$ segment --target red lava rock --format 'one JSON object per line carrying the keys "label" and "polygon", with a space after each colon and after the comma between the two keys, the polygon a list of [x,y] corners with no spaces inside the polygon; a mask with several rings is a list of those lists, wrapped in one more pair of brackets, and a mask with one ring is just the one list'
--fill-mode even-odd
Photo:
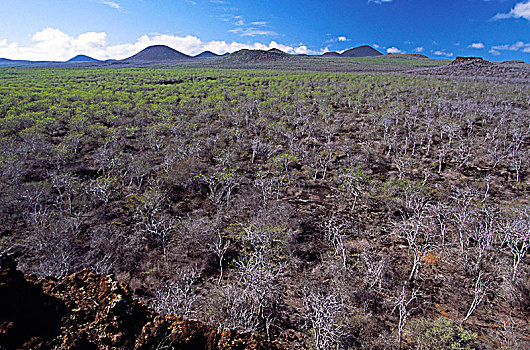
{"label": "red lava rock", "polygon": [[467,62],[480,61],[485,62],[485,60],[481,57],[465,57],[459,56],[450,64],[455,64]]}
{"label": "red lava rock", "polygon": [[234,350],[238,349],[277,350],[284,349],[279,343],[266,341],[252,334],[240,334],[234,331],[218,332],[213,328],[198,321],[186,320],[174,315],[164,316],[159,315],[150,310],[142,303],[133,299],[126,287],[109,276],[98,275],[87,269],[71,275],[59,281],[52,279],[38,279],[34,276],[25,276],[16,269],[16,264],[10,257],[3,255],[0,260],[0,348],[14,349],[151,349],[163,347],[177,349]]}

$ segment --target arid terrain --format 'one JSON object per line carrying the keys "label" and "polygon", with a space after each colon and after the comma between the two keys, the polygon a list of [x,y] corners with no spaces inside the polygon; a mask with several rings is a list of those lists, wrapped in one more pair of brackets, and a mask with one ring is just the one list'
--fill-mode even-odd
{"label": "arid terrain", "polygon": [[2,253],[0,279],[0,316],[0,348],[279,349],[526,349],[530,348],[530,269],[527,251],[530,243],[530,67],[524,62],[493,63],[481,59],[433,60],[417,55],[385,55],[374,57],[303,57],[276,52],[242,50],[238,54],[171,63],[73,63],[60,67],[0,68],[0,249]]}

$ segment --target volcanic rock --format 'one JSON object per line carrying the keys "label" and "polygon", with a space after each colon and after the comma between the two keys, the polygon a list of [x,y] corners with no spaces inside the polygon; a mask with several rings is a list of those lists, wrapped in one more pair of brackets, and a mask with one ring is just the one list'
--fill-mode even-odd
{"label": "volcanic rock", "polygon": [[198,321],[190,321],[174,315],[164,316],[159,315],[149,309],[142,303],[133,299],[126,286],[118,282],[111,276],[103,276],[86,269],[60,280],[48,278],[40,279],[31,275],[24,275],[16,269],[16,263],[9,256],[1,255],[0,263],[0,349],[150,349],[159,348],[162,344],[165,348],[182,349],[234,350],[238,349],[277,350],[284,349],[279,343],[266,341],[253,334],[247,333],[241,334],[234,331],[218,332],[213,328]]}

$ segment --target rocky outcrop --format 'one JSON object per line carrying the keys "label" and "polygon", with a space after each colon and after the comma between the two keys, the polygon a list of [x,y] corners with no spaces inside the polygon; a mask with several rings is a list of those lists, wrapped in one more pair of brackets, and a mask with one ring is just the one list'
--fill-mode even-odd
{"label": "rocky outcrop", "polygon": [[503,82],[527,84],[530,78],[530,65],[527,64],[499,63],[487,61],[480,57],[458,57],[447,65],[438,67],[418,69],[408,72],[413,74],[424,75],[448,76],[478,79],[482,79],[495,82]]}
{"label": "rocky outcrop", "polygon": [[485,60],[481,57],[465,57],[459,56],[450,64],[455,64],[471,62],[485,62]]}
{"label": "rocky outcrop", "polygon": [[218,332],[213,328],[198,321],[186,320],[174,315],[161,316],[148,309],[144,304],[132,298],[125,285],[119,283],[110,276],[100,276],[87,269],[60,280],[40,279],[17,271],[15,262],[5,255],[0,257],[0,328],[0,348],[17,349],[151,349],[159,348],[170,349],[206,349],[210,350],[233,349],[249,349],[278,350],[283,348],[279,343],[266,341],[253,334],[240,334],[234,331]]}

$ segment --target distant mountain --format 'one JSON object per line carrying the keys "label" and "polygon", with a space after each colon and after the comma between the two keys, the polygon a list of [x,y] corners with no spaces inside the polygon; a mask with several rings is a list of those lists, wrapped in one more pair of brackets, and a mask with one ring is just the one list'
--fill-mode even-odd
{"label": "distant mountain", "polygon": [[145,63],[150,62],[157,62],[180,61],[192,59],[192,57],[175,50],[167,46],[163,45],[154,45],[156,46],[151,46],[144,49],[138,53],[121,61],[126,62],[141,62]]}
{"label": "distant mountain", "polygon": [[339,53],[335,52],[328,52],[324,53],[320,56],[327,57],[340,57],[341,55]]}
{"label": "distant mountain", "polygon": [[77,55],[66,62],[99,62],[99,60],[93,58],[85,55]]}
{"label": "distant mountain", "polygon": [[363,46],[356,47],[345,51],[341,54],[341,57],[371,57],[383,55],[381,53],[375,49],[367,45],[363,45]]}
{"label": "distant mountain", "polygon": [[56,65],[57,63],[58,62],[39,61],[17,60],[13,60],[4,58],[0,58],[0,67],[22,67],[37,66],[52,65]]}
{"label": "distant mountain", "polygon": [[287,59],[292,56],[280,50],[276,49],[272,49],[267,51],[261,50],[253,50],[243,49],[225,56],[222,60],[237,63],[244,63],[265,62],[269,62],[283,60]]}
{"label": "distant mountain", "polygon": [[198,58],[212,58],[221,57],[221,55],[216,54],[210,51],[205,51],[193,57]]}

